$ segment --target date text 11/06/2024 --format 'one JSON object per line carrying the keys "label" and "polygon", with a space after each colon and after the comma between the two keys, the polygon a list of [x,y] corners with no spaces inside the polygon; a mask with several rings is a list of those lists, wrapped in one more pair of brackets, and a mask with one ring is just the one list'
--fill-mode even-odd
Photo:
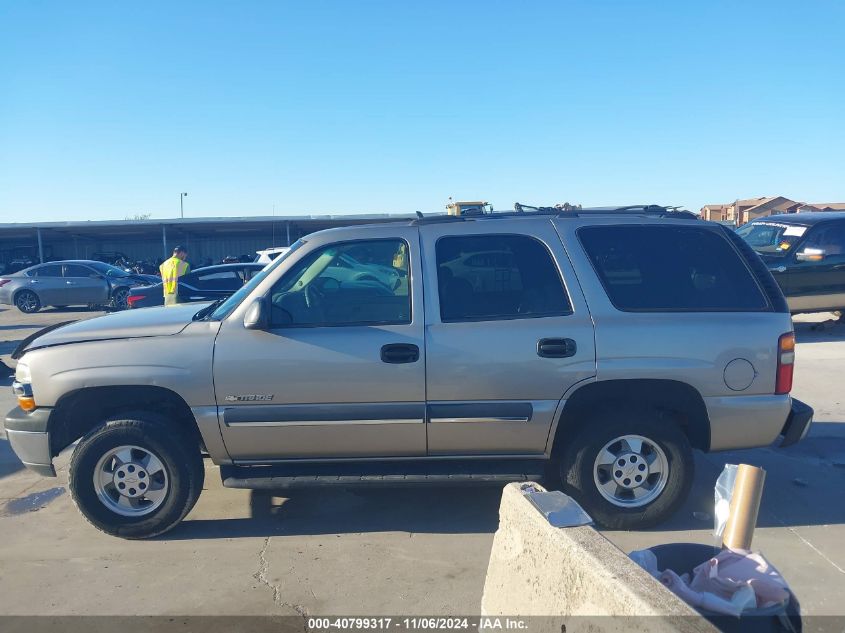
{"label": "date text 11/06/2024", "polygon": [[525,630],[529,628],[526,621],[518,618],[498,617],[484,617],[471,619],[464,617],[374,617],[317,617],[308,619],[308,629],[313,631],[366,630],[476,630],[484,631],[507,630]]}

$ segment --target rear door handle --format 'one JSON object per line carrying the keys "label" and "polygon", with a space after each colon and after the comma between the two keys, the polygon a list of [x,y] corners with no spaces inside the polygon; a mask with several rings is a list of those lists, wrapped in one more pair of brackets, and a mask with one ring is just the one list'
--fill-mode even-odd
{"label": "rear door handle", "polygon": [[391,364],[412,363],[418,361],[420,355],[419,346],[412,344],[389,344],[382,347],[380,355],[382,362]]}
{"label": "rear door handle", "polygon": [[575,356],[577,349],[576,343],[573,339],[565,338],[543,338],[538,341],[537,346],[537,355],[544,358],[565,358]]}

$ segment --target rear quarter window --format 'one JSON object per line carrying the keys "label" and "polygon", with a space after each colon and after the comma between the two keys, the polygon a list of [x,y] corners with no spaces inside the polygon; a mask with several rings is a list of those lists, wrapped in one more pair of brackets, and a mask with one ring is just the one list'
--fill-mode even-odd
{"label": "rear quarter window", "polygon": [[578,230],[578,237],[613,305],[619,310],[635,312],[678,312],[701,311],[749,312],[771,310],[769,304],[753,275],[735,249],[722,235],[706,228],[671,226],[636,225],[627,226],[585,227]]}

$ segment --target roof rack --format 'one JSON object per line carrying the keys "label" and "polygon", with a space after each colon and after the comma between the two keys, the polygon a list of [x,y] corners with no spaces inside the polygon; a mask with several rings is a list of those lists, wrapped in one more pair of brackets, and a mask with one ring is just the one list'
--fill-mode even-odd
{"label": "roof rack", "polygon": [[502,212],[495,212],[468,216],[436,215],[420,217],[411,221],[411,225],[420,225],[504,218],[543,216],[552,216],[560,218],[570,218],[597,215],[623,215],[656,217],[680,219],[699,219],[698,215],[677,206],[668,206],[653,204],[581,208],[575,207],[565,208],[561,206],[547,207],[538,207],[517,202],[514,206],[514,211]]}

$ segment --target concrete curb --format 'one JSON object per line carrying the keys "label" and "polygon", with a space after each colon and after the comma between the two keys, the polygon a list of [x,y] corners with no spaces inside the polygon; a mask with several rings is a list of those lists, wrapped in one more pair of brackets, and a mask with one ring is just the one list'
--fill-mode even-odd
{"label": "concrete curb", "polygon": [[[589,616],[591,630],[618,630],[623,618],[597,618],[593,616],[625,616],[625,630],[704,632],[717,631],[713,626],[646,572],[591,526],[556,528],[528,501],[521,491],[522,483],[506,485],[502,496],[499,528],[495,534],[480,609],[483,616],[553,616],[574,617]],[[547,618],[550,630],[560,631],[560,625]]]}

